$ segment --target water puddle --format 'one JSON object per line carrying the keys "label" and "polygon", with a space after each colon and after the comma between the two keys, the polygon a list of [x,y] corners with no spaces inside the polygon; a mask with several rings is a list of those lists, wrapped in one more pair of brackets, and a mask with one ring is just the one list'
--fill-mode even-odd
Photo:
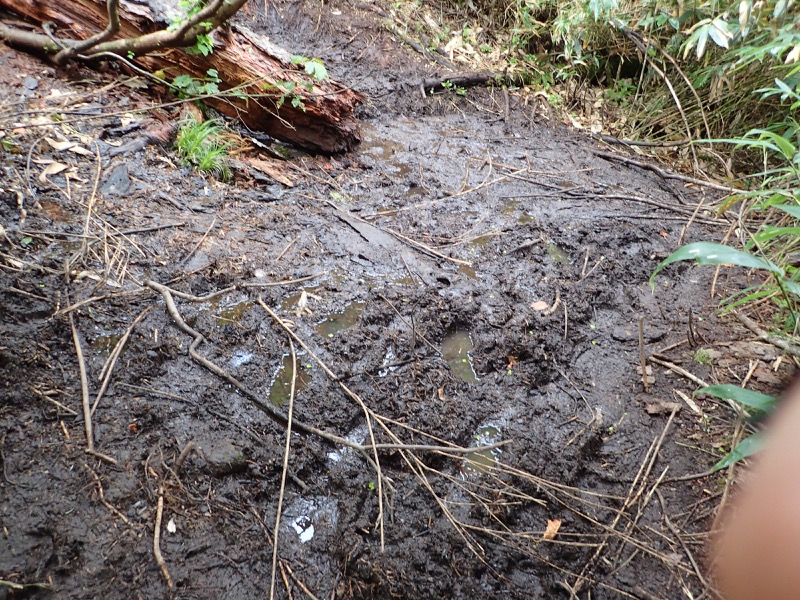
{"label": "water puddle", "polygon": [[380,161],[381,165],[387,166],[389,171],[392,171],[394,175],[401,177],[411,173],[413,167],[400,161],[396,157],[397,152],[407,150],[402,143],[387,139],[379,132],[372,127],[368,127],[362,126],[363,139],[359,147],[360,151]]}
{"label": "water puddle", "polygon": [[[481,474],[486,474],[495,466],[502,454],[502,448],[487,448],[489,449],[476,451],[469,454],[465,457],[462,469],[464,473]],[[475,434],[476,446],[490,446],[502,441],[502,434],[499,425],[491,422],[488,422],[478,427]]]}
{"label": "water puddle", "polygon": [[316,496],[309,498],[299,498],[286,508],[283,517],[289,528],[296,533],[303,544],[311,540],[319,530],[326,529],[333,531],[338,520],[338,505],[334,499],[324,496]]}
{"label": "water puddle", "polygon": [[315,293],[320,290],[322,286],[317,286],[313,287],[303,288],[302,289],[284,298],[281,302],[280,307],[281,311],[294,314],[298,312],[304,312],[301,305],[303,302],[302,298],[305,293],[306,297],[306,307],[311,303],[309,301],[318,299],[316,298]]}
{"label": "water puddle", "polygon": [[502,202],[501,207],[501,213],[505,215],[510,215],[515,213],[519,209],[520,201],[519,199],[507,199]]}
{"label": "water puddle", "polygon": [[353,302],[346,306],[342,313],[333,313],[325,317],[316,327],[316,331],[321,335],[325,337],[332,337],[337,333],[352,327],[357,323],[366,306],[365,302]]}
{"label": "water puddle", "polygon": [[442,343],[442,353],[443,357],[455,375],[464,381],[470,383],[476,383],[478,379],[473,368],[470,352],[474,346],[469,333],[466,329],[456,328],[444,336]]}
{"label": "water puddle", "polygon": [[222,327],[233,324],[239,323],[248,309],[253,305],[248,299],[237,303],[224,305],[214,301],[211,302],[210,307],[211,311],[215,314],[217,326]]}
{"label": "water puddle", "polygon": [[474,267],[462,264],[458,266],[458,271],[470,278],[478,281],[479,277],[477,271]]}
{"label": "water puddle", "polygon": [[[292,367],[292,360],[290,355],[285,355],[282,360],[281,364],[277,370],[270,386],[269,397],[272,404],[279,407],[284,405],[290,400],[292,380],[294,376],[294,370]],[[304,365],[300,364],[295,384],[295,395],[307,387],[312,378],[310,371],[310,365]]]}
{"label": "water puddle", "polygon": [[553,242],[549,242],[546,247],[547,252],[550,257],[554,262],[567,265],[572,264],[567,253],[565,250]]}
{"label": "water puddle", "polygon": [[485,247],[490,241],[494,235],[482,235],[472,239],[469,244],[469,247],[474,250]]}
{"label": "water puddle", "polygon": [[91,348],[104,356],[109,356],[111,352],[123,336],[119,334],[109,334],[107,335],[99,335],[91,344]]}

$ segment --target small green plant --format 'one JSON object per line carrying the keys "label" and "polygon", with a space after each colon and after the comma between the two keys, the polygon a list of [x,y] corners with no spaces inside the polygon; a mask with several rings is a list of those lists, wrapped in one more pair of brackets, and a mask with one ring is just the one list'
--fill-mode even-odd
{"label": "small green plant", "polygon": [[171,85],[173,91],[177,94],[180,99],[211,95],[220,93],[219,84],[221,80],[216,69],[209,69],[203,79],[197,79],[185,74],[180,75],[174,78]]}
{"label": "small green plant", "polygon": [[215,120],[208,120],[198,124],[194,119],[188,119],[181,127],[176,138],[176,148],[184,163],[194,165],[200,170],[210,174],[214,177],[226,182],[232,174],[226,161],[229,144],[220,139],[224,128]]}
{"label": "small green plant", "polygon": [[707,349],[703,348],[699,348],[695,353],[693,358],[696,363],[703,365],[710,365],[712,362],[711,354]]}
{"label": "small green plant", "polygon": [[444,80],[441,85],[446,91],[454,93],[459,96],[465,97],[467,94],[467,90],[465,87],[457,85],[450,80]]}
{"label": "small green plant", "polygon": [[303,102],[303,98],[298,88],[304,89],[308,92],[312,91],[314,86],[314,82],[321,82],[330,78],[322,61],[316,58],[309,58],[298,55],[293,55],[291,60],[293,64],[303,66],[305,74],[309,77],[309,81],[298,83],[293,81],[279,80],[272,84],[264,84],[265,91],[273,91],[276,95],[275,104],[276,108],[280,109],[288,99],[293,107],[301,110],[305,112],[305,106]]}
{"label": "small green plant", "polygon": [[[697,390],[693,395],[704,394],[734,402],[742,406],[743,410],[750,416],[759,416],[772,411],[777,401],[775,397],[746,389],[730,384],[708,386]],[[758,452],[764,446],[764,439],[761,432],[756,432],[741,441],[724,457],[713,466],[711,471],[716,472]]]}

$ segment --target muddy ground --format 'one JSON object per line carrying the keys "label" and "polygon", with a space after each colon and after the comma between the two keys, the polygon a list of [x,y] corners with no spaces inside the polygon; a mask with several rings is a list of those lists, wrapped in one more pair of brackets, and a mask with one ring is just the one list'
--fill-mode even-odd
{"label": "muddy ground", "polygon": [[[351,154],[324,158],[293,151],[283,170],[295,183],[290,188],[234,163],[234,181],[221,184],[183,165],[168,147],[112,156],[114,147],[136,138],[150,117],[123,113],[152,99],[111,72],[57,71],[33,58],[0,47],[0,76],[7,90],[0,107],[3,129],[15,129],[18,153],[3,152],[0,217],[7,238],[0,240],[1,491],[0,598],[255,598],[269,595],[274,532],[284,468],[285,420],[292,389],[290,338],[297,354],[292,433],[278,539],[277,598],[672,598],[709,596],[705,543],[725,484],[720,476],[677,482],[671,478],[704,471],[727,449],[733,416],[727,406],[699,397],[694,411],[679,394],[692,394],[698,384],[656,364],[646,392],[640,372],[639,322],[647,356],[656,353],[708,382],[743,380],[768,388],[789,376],[785,367],[770,369],[778,355],[717,320],[708,291],[713,270],[670,267],[652,292],[646,281],[658,262],[683,242],[722,237],[725,225],[703,210],[686,226],[697,204],[720,196],[595,153],[614,151],[554,121],[546,111],[513,95],[507,120],[498,93],[479,89],[421,97],[418,81],[443,74],[385,31],[374,3],[347,2],[252,5],[242,18],[294,53],[323,58],[332,75],[369,96],[360,116],[363,143]],[[86,367],[89,403],[101,392],[103,366],[121,339],[124,343],[91,420],[95,454],[88,454],[73,323]],[[368,421],[377,444],[380,469],[341,441],[369,445]],[[152,537],[161,503],[160,549],[166,572],[155,563]],[[204,336],[196,349],[218,372],[190,357],[191,330]],[[81,154],[45,140],[60,137],[89,151]],[[50,161],[66,164],[69,170],[42,175]],[[275,318],[291,321],[292,339]],[[67,120],[54,126],[51,111]]]}

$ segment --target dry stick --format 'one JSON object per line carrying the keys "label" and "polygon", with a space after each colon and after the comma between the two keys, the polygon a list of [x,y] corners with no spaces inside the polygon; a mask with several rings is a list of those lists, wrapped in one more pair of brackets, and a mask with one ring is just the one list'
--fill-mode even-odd
{"label": "dry stick", "polygon": [[648,393],[649,391],[649,387],[647,371],[647,361],[645,352],[644,335],[644,318],[640,316],[638,325],[639,339],[640,361],[642,376],[643,392]]}
{"label": "dry stick", "polygon": [[651,355],[650,360],[655,363],[665,367],[697,384],[698,386],[705,387],[709,385],[708,383],[679,366],[665,360],[660,359],[653,355]]}
{"label": "dry stick", "polygon": [[92,424],[91,418],[92,414],[89,401],[88,381],[84,357],[74,320],[73,314],[70,313],[69,318],[71,330],[79,367],[81,388],[84,425],[87,443],[86,450],[89,452],[94,452],[94,446]]}
{"label": "dry stick", "polygon": [[771,344],[790,354],[795,357],[800,356],[800,347],[778,336],[770,334],[766,331],[759,327],[757,323],[745,315],[737,312],[733,314],[739,321],[753,333],[758,336],[760,340]]}
{"label": "dry stick", "polygon": [[104,496],[104,492],[101,481],[99,477],[94,470],[89,467],[85,462],[84,467],[89,471],[94,478],[100,502],[109,510],[122,520],[127,526],[133,527],[130,521],[117,509],[106,500]]}
{"label": "dry stick", "polygon": [[[512,174],[500,176],[490,181],[485,181],[472,188],[464,189],[458,192],[451,194],[439,199],[429,201],[387,210],[361,215],[364,220],[371,217],[390,215],[405,211],[428,207],[477,191],[481,189],[509,179]],[[520,168],[517,173],[525,172],[527,168]]]}
{"label": "dry stick", "polygon": [[196,445],[194,441],[190,440],[184,447],[176,461],[174,467],[174,472],[178,477],[185,461],[188,457],[191,452],[195,449]]}
{"label": "dry stick", "polygon": [[155,526],[153,541],[153,551],[156,563],[159,567],[166,581],[167,585],[170,590],[174,589],[174,583],[168,570],[160,549],[160,533],[163,511],[164,498],[163,497],[163,487],[159,492],[157,503]]}
{"label": "dry stick", "polygon": [[73,416],[77,416],[79,414],[77,412],[54,399],[49,397],[47,394],[31,386],[31,391],[35,394],[41,398],[55,405],[59,409]]}
{"label": "dry stick", "polygon": [[[720,527],[720,522],[723,515],[723,510],[728,500],[730,489],[734,479],[734,471],[736,467],[737,461],[733,461],[728,465],[722,498],[717,506],[715,518],[712,524],[711,531],[718,531]],[[731,443],[731,447],[735,448],[739,444],[746,429],[745,424],[740,421],[737,425]]]}
{"label": "dry stick", "polygon": [[[441,354],[440,350],[434,345],[424,336],[416,331],[413,321],[413,315],[412,318],[412,322],[410,323],[406,320],[396,307],[384,296],[379,293],[377,295],[388,304],[402,322],[411,329],[414,337],[418,337],[439,357]],[[411,351],[413,355],[414,349],[412,346]]]}
{"label": "dry stick", "polygon": [[383,476],[373,431],[372,419],[375,415],[366,405],[360,397],[349,389],[316,355],[294,332],[289,329],[286,325],[259,297],[258,302],[262,307],[288,335],[298,343],[321,367],[330,378],[337,383],[342,390],[362,408],[365,416],[373,454],[373,467],[376,469],[379,505],[379,512],[377,522],[379,524],[380,534],[381,552],[385,550],[384,527],[384,513]]}
{"label": "dry stick", "polygon": [[690,227],[695,221],[703,205],[704,200],[701,198],[691,216],[684,226],[682,230],[676,245],[678,247],[682,246],[686,234],[687,234]]}
{"label": "dry stick", "polygon": [[112,372],[125,344],[129,338],[134,328],[153,307],[146,307],[134,320],[120,339],[104,365],[99,377],[102,381],[101,387],[91,408],[91,414],[93,415],[110,382]]}
{"label": "dry stick", "polygon": [[[197,347],[206,340],[203,335],[189,326],[181,316],[176,307],[172,296],[173,290],[149,279],[144,284],[162,295],[168,312],[180,330],[194,339],[189,348],[189,353],[193,360],[235,387],[261,410],[279,422],[286,423],[287,419],[280,411],[260,400],[249,388],[211,361],[203,357],[197,351]],[[298,421],[294,421],[297,428],[325,439],[330,442],[353,447],[362,451],[364,448],[345,439]]]}
{"label": "dry stick", "polygon": [[139,289],[121,292],[114,292],[97,296],[93,296],[89,298],[76,302],[63,309],[57,308],[51,318],[57,318],[65,315],[87,304],[94,302],[108,299],[133,295],[142,293],[145,290]]}
{"label": "dry stick", "polygon": [[543,317],[548,317],[555,313],[561,303],[560,291],[558,287],[556,287],[554,300],[551,306],[545,310],[541,312]]}
{"label": "dry stick", "polygon": [[285,567],[289,574],[289,575],[298,587],[312,600],[318,600],[317,598],[303,583],[293,572],[288,564],[286,564]]}
{"label": "dry stick", "polygon": [[422,243],[414,240],[390,228],[384,230],[407,244],[423,252],[453,263],[469,267],[473,265],[470,262],[454,258],[441,253]]}
{"label": "dry stick", "polygon": [[738,193],[742,190],[730,187],[664,170],[657,166],[650,163],[633,159],[620,154],[610,153],[598,150],[592,152],[597,156],[611,160],[614,160],[652,171],[666,179],[673,179],[729,193]]}
{"label": "dry stick", "polygon": [[281,572],[281,577],[285,586],[289,600],[293,600],[293,596],[290,583],[289,583],[283,561],[280,561],[279,564]]}
{"label": "dry stick", "polygon": [[185,264],[192,256],[201,246],[208,236],[216,223],[216,217],[214,217],[211,223],[203,235],[200,239],[185,257],[181,260],[181,264]]}
{"label": "dry stick", "polygon": [[289,342],[291,354],[292,374],[288,407],[286,434],[286,438],[277,508],[276,519],[273,535],[272,563],[270,593],[270,600],[274,599],[275,586],[276,580],[276,571],[278,559],[278,548],[279,534],[285,488],[286,477],[288,470],[288,465],[291,442],[292,419],[297,376],[297,363],[294,343],[290,337]]}
{"label": "dry stick", "polygon": [[282,257],[288,252],[292,245],[293,245],[299,240],[299,236],[297,236],[288,243],[279,254],[272,262],[276,263],[281,260]]}
{"label": "dry stick", "polygon": [[708,588],[709,584],[704,577],[693,555],[680,532],[674,523],[670,519],[667,513],[667,509],[665,500],[660,490],[655,490],[662,508],[662,515],[668,528],[673,534],[683,549],[693,568],[698,579],[703,585],[704,587]]}

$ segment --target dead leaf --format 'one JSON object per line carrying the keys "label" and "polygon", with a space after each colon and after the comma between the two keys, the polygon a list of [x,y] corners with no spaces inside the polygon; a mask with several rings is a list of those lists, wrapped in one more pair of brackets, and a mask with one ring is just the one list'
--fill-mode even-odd
{"label": "dead leaf", "polygon": [[545,540],[553,540],[557,535],[562,524],[562,519],[556,519],[552,520],[548,519],[546,528],[542,538]]}
{"label": "dead leaf", "polygon": [[655,400],[646,404],[646,412],[650,415],[657,415],[668,414],[681,409],[682,405],[676,402],[671,402],[660,400]]}
{"label": "dead leaf", "polygon": [[697,414],[702,416],[702,411],[693,399],[685,393],[677,389],[673,389],[673,392],[685,402],[693,412]]}
{"label": "dead leaf", "polygon": [[507,358],[508,362],[507,366],[507,370],[513,370],[513,368],[517,365],[518,361],[517,357],[513,355],[509,355]]}
{"label": "dead leaf", "polygon": [[445,390],[444,386],[437,389],[437,392],[438,398],[441,402],[446,400]]}
{"label": "dead leaf", "polygon": [[69,168],[69,166],[65,164],[58,162],[50,162],[46,167],[39,176],[39,181],[42,183],[48,183],[47,177],[53,175],[60,173],[65,170]]}
{"label": "dead leaf", "polygon": [[273,179],[289,188],[294,187],[294,182],[283,171],[282,165],[276,161],[272,161],[254,158],[245,158],[243,162],[260,171]]}
{"label": "dead leaf", "polygon": [[79,145],[76,145],[68,149],[71,150],[70,151],[83,156],[95,156],[94,152],[91,151]]}
{"label": "dead leaf", "polygon": [[531,306],[534,310],[541,311],[546,310],[549,306],[550,305],[546,302],[541,300],[533,303]]}
{"label": "dead leaf", "polygon": [[59,151],[59,152],[68,150],[77,145],[77,143],[66,140],[62,141],[57,141],[48,137],[44,139],[53,149]]}

